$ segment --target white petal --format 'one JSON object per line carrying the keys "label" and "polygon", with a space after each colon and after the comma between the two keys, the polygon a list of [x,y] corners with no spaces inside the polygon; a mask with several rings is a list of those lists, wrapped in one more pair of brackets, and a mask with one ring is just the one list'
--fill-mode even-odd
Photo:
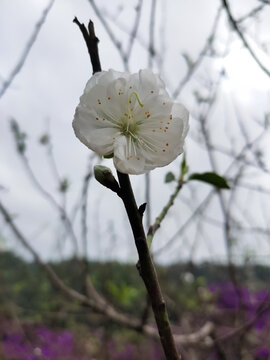
{"label": "white petal", "polygon": [[[162,116],[153,118],[154,119],[149,118],[149,122],[145,121],[140,127],[139,137],[141,145],[145,151],[144,155],[146,159],[146,166],[155,164],[155,167],[167,165],[183,152],[184,141],[188,130],[188,112],[182,105],[178,104],[173,106],[172,114],[167,114],[166,118]],[[179,116],[175,118],[173,114],[177,115]]]}
{"label": "white petal", "polygon": [[168,94],[165,88],[165,85],[158,75],[154,74],[150,69],[139,70],[139,86],[138,90],[140,95],[144,98],[148,97],[146,96],[151,96],[151,94],[168,96]]}
{"label": "white petal", "polygon": [[148,97],[142,101],[144,101],[144,106],[142,107],[137,107],[135,111],[134,110],[134,115],[136,119],[142,122],[142,127],[148,127],[152,121],[156,122],[157,117],[160,121],[160,117],[167,117],[171,114],[172,108],[173,103],[169,97],[167,97],[159,95],[153,95],[150,97]]}
{"label": "white petal", "polygon": [[114,164],[118,171],[129,174],[141,174],[145,172],[145,159],[141,151],[132,140],[130,137],[120,136],[116,140],[114,144]]}
{"label": "white petal", "polygon": [[92,87],[98,84],[103,86],[106,87],[114,80],[121,77],[126,78],[130,75],[128,73],[115,71],[111,69],[108,71],[104,71],[98,72],[94,74],[93,75],[87,83],[85,89],[85,91],[89,91]]}
{"label": "white petal", "polygon": [[77,137],[89,148],[94,151],[101,155],[106,155],[112,153],[113,149],[113,145],[114,139],[117,135],[117,129],[112,127],[109,122],[98,117],[95,111],[82,106],[78,106],[74,117],[73,124],[73,128]]}
{"label": "white petal", "polygon": [[183,143],[189,129],[189,113],[185,107],[181,104],[177,103],[174,103],[172,110],[173,119],[174,118],[180,119],[183,123],[182,137],[181,138]]}

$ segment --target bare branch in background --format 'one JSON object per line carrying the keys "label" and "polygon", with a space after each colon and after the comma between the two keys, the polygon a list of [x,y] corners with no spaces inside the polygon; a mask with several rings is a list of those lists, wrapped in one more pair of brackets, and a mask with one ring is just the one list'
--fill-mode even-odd
{"label": "bare branch in background", "polygon": [[151,5],[150,18],[149,33],[149,37],[148,56],[148,67],[151,68],[153,67],[153,59],[156,53],[154,39],[155,32],[155,28],[156,14],[155,16],[156,10],[156,0],[152,0]]}
{"label": "bare branch in background", "polygon": [[129,43],[127,48],[126,51],[125,57],[124,59],[127,64],[129,63],[129,61],[134,43],[137,39],[137,35],[140,19],[142,11],[142,8],[143,0],[138,0],[137,7],[136,5],[135,11],[136,9],[136,14],[132,31],[130,33]]}
{"label": "bare branch in background", "polygon": [[93,160],[96,156],[95,152],[90,157],[87,172],[85,176],[84,177],[81,196],[81,224],[82,234],[81,234],[83,246],[83,253],[86,258],[87,256],[87,242],[88,234],[87,221],[88,205],[87,207],[88,201],[88,195],[89,185],[90,181],[93,176]]}
{"label": "bare branch in background", "polygon": [[243,44],[246,48],[252,57],[258,65],[264,72],[266,75],[270,76],[270,70],[265,67],[259,59],[248,43],[245,36],[241,30],[237,22],[234,18],[231,12],[229,4],[227,0],[221,0],[222,3],[224,8],[227,13],[229,20],[233,28],[238,35],[241,40]]}
{"label": "bare branch in background", "polygon": [[19,73],[23,66],[28,56],[30,51],[36,40],[40,31],[46,20],[47,16],[53,5],[55,0],[51,0],[48,5],[44,10],[42,14],[40,19],[35,26],[35,28],[23,51],[23,52],[18,62],[15,66],[13,70],[11,72],[8,78],[4,82],[0,91],[0,98],[1,98],[10,86],[17,74]]}
{"label": "bare branch in background", "polygon": [[28,175],[34,186],[39,192],[53,207],[59,214],[61,220],[64,224],[68,235],[72,241],[74,249],[74,252],[77,257],[78,253],[78,241],[75,233],[70,219],[67,213],[65,208],[56,201],[52,194],[45,189],[41,183],[37,178],[30,165],[27,157],[25,153],[26,147],[25,140],[26,134],[21,131],[17,122],[13,118],[11,121],[11,127],[17,147],[18,153],[26,170]]}
{"label": "bare branch in background", "polygon": [[119,52],[121,58],[124,66],[125,70],[128,70],[128,66],[126,60],[125,62],[126,55],[124,51],[121,43],[115,36],[112,30],[102,13],[99,8],[96,4],[94,0],[88,0],[90,4],[95,12],[96,16],[97,16],[101,23],[104,27],[112,42],[115,46]]}
{"label": "bare branch in background", "polygon": [[263,10],[266,4],[262,4],[258,6],[253,9],[245,15],[240,18],[237,19],[236,22],[239,23],[246,21],[246,20],[251,18],[255,16]]}
{"label": "bare branch in background", "polygon": [[[83,306],[89,307],[95,311],[104,315],[115,322],[137,331],[139,331],[148,336],[159,339],[159,335],[156,329],[149,325],[141,326],[141,320],[120,312],[119,312],[111,305],[93,288],[91,294],[93,298],[88,297],[67,286],[56,274],[49,264],[43,262],[39,255],[32,247],[29,242],[15,224],[12,217],[4,205],[0,201],[0,212],[16,237],[25,248],[31,253],[35,260],[44,270],[52,284],[55,288],[59,290],[70,299],[77,302]],[[213,345],[209,341],[205,343],[205,339],[210,335],[213,329],[213,323],[207,322],[202,328],[192,334],[182,335],[176,335],[175,339],[178,344],[185,345],[197,344],[199,346],[211,346]]]}
{"label": "bare branch in background", "polygon": [[220,7],[217,12],[212,28],[204,46],[200,52],[196,60],[193,62],[189,64],[187,72],[183,79],[180,82],[176,89],[174,90],[173,95],[174,98],[177,98],[184,87],[192,77],[202,62],[208,51],[212,48],[213,44],[220,18],[222,8]]}

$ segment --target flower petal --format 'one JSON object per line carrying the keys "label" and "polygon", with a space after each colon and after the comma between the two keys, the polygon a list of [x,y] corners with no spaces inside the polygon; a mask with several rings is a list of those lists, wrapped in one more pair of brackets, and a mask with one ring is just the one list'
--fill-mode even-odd
{"label": "flower petal", "polygon": [[144,165],[145,167],[145,159],[143,156],[141,149],[138,148],[134,142],[130,137],[123,136],[119,136],[116,140],[114,144],[114,164],[118,171],[129,174],[141,174],[145,172]]}
{"label": "flower petal", "polygon": [[111,124],[107,121],[99,118],[94,110],[91,110],[83,106],[78,106],[76,110],[75,116],[73,122],[73,128],[76,135],[87,147],[101,155],[106,155],[112,153],[113,149],[113,143],[114,139],[117,135],[117,129],[111,126]]}
{"label": "flower petal", "polygon": [[172,109],[172,114],[174,118],[178,118],[182,120],[183,124],[182,140],[184,141],[185,138],[189,129],[189,114],[187,110],[182,104],[178,103],[174,103]]}

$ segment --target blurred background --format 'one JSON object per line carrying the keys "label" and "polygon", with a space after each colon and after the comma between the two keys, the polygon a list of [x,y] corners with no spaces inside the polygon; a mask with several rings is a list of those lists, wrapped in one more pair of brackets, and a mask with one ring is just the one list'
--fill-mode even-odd
{"label": "blurred background", "polygon": [[[231,190],[219,190],[205,183],[193,181],[185,184],[154,238],[152,249],[176,335],[195,334],[195,338],[178,338],[185,359],[270,359],[269,321],[270,317],[269,289],[270,222],[269,147],[270,97],[270,5],[268,0],[217,0],[199,1],[153,0],[149,1],[39,0],[14,1],[0,0],[0,113],[1,117],[0,146],[0,330],[2,359],[136,359],[144,354],[146,359],[162,359],[162,352],[155,337],[149,335],[146,324],[153,322],[145,291],[136,270],[137,255],[123,206],[118,197],[95,181],[92,171],[94,165],[102,163],[114,171],[112,161],[99,158],[77,140],[71,125],[76,107],[92,71],[86,47],[78,27],[73,22],[74,16],[87,25],[90,18],[94,22],[102,68],[134,72],[150,67],[161,76],[171,97],[187,106],[190,113],[190,128],[185,149],[189,173],[214,171],[227,179]],[[171,174],[178,178],[183,155],[165,168],[156,169],[148,175],[130,176],[139,205],[147,200],[148,206],[144,218],[146,231],[159,214],[177,185]],[[87,303],[69,294],[64,284],[87,297]],[[49,274],[52,268],[57,279]],[[117,315],[107,312],[110,307]]]}

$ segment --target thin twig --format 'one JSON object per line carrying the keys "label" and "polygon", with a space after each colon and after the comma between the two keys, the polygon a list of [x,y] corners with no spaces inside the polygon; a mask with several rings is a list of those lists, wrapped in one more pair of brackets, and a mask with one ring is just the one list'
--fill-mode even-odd
{"label": "thin twig", "polygon": [[246,39],[237,22],[234,18],[231,12],[229,4],[227,0],[221,0],[221,1],[228,16],[230,22],[233,28],[237,34],[240,38],[243,44],[260,68],[264,71],[266,75],[270,76],[270,72],[261,62],[257,56],[248,43]]}
{"label": "thin twig", "polygon": [[199,67],[208,51],[211,47],[213,43],[216,32],[219,22],[222,8],[220,7],[217,12],[212,28],[208,37],[205,43],[196,60],[192,65],[191,67],[190,65],[186,74],[177,87],[174,91],[173,94],[173,98],[177,98],[183,88],[187,83],[198,68]]}
{"label": "thin twig", "polygon": [[149,36],[148,57],[148,67],[151,68],[153,67],[153,59],[155,56],[155,46],[154,42],[155,28],[155,22],[156,18],[155,14],[156,10],[156,0],[152,0],[150,14]]}
{"label": "thin twig", "polygon": [[47,16],[53,5],[55,0],[50,0],[49,4],[48,5],[44,10],[42,13],[41,17],[37,23],[36,24],[33,32],[30,37],[30,38],[27,43],[19,60],[13,69],[8,77],[4,82],[2,87],[0,91],[0,98],[1,98],[10,86],[17,74],[19,73],[23,66],[28,56],[31,49],[35,42],[40,31],[46,20]]}
{"label": "thin twig", "polygon": [[101,23],[105,29],[110,38],[112,42],[115,46],[119,52],[120,54],[121,59],[122,59],[125,70],[127,70],[127,63],[125,60],[125,53],[122,46],[121,42],[116,38],[113,32],[108,23],[104,17],[102,13],[96,4],[94,0],[88,0],[96,14]]}
{"label": "thin twig", "polygon": [[183,181],[181,180],[180,179],[177,183],[177,185],[174,191],[171,195],[169,199],[167,204],[164,207],[161,212],[156,218],[154,223],[149,229],[147,236],[147,242],[149,249],[151,246],[151,244],[154,236],[156,232],[160,226],[162,221],[163,221],[169,210],[173,205],[175,200],[179,193],[183,185]]}
{"label": "thin twig", "polygon": [[131,55],[132,50],[137,34],[140,20],[142,9],[143,0],[138,0],[138,2],[136,8],[136,14],[132,31],[131,30],[130,37],[128,47],[127,47],[125,56],[125,60],[128,66],[129,59]]}
{"label": "thin twig", "polygon": [[[212,199],[216,192],[216,190],[212,189],[196,208],[188,219],[184,223],[166,243],[154,252],[155,256],[159,255],[165,251],[168,251],[169,249],[179,237],[188,227],[192,223],[194,218],[202,213],[202,212]],[[256,144],[267,132],[263,131],[247,144],[246,143],[232,161],[225,171],[223,176],[227,176],[234,166],[238,166],[238,162],[242,159],[247,150]]]}
{"label": "thin twig", "polygon": [[78,254],[78,241],[71,222],[69,217],[64,207],[62,207],[48,191],[44,189],[44,188],[38,180],[30,165],[26,155],[21,153],[21,158],[26,169],[29,177],[36,188],[59,213],[61,219],[65,225],[66,229],[66,230],[72,241],[74,249],[74,253],[76,257]]}
{"label": "thin twig", "polygon": [[250,18],[253,17],[263,10],[266,4],[261,4],[250,11],[245,15],[240,18],[239,18],[236,20],[235,20],[238,24],[245,21]]}

